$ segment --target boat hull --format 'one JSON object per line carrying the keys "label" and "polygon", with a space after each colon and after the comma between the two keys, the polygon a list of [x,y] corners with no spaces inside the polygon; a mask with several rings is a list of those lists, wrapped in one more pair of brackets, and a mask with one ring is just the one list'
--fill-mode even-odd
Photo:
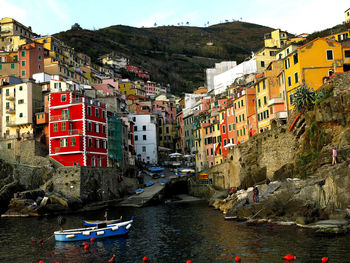
{"label": "boat hull", "polygon": [[104,228],[100,228],[94,227],[78,229],[67,230],[59,231],[54,232],[55,240],[58,241],[68,242],[75,241],[87,240],[92,238],[96,239],[101,238],[123,236],[128,234],[132,224],[133,220],[124,222],[113,224],[108,225]]}

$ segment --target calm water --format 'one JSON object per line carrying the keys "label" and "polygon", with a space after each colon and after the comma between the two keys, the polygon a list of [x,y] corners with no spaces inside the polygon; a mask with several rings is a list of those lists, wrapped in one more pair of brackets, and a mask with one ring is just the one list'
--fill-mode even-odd
{"label": "calm water", "polygon": [[[177,204],[163,205],[138,209],[130,208],[117,208],[109,212],[109,218],[122,216],[128,220],[133,214],[135,217],[134,224],[131,231],[127,237],[96,240],[86,254],[80,245],[82,242],[67,243],[63,242],[55,242],[52,237],[42,247],[38,242],[41,238],[48,239],[57,228],[57,217],[13,219],[0,219],[0,262],[38,262],[43,259],[44,263],[51,262],[106,262],[115,254],[118,263],[141,262],[142,257],[146,255],[150,258],[152,263],[158,262],[177,263],[186,262],[189,258],[195,263],[218,262],[234,262],[234,257],[238,255],[242,258],[242,263],[251,262],[282,262],[281,257],[288,253],[298,256],[297,262],[309,263],[320,262],[323,256],[328,256],[331,263],[340,263],[350,262],[350,235],[332,238],[315,235],[312,231],[291,227],[269,226],[265,225],[255,226],[247,226],[243,223],[225,221],[221,213],[208,207],[205,202],[195,204]],[[82,226],[82,219],[98,219],[103,218],[104,211],[66,216],[67,221],[63,228],[76,228]],[[31,239],[36,241],[33,245]]]}

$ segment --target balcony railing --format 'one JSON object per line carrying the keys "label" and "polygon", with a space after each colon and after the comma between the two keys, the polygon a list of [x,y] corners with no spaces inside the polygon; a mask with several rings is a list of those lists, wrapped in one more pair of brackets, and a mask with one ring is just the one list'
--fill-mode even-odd
{"label": "balcony railing", "polygon": [[275,113],[275,118],[278,119],[287,119],[288,115],[287,111],[280,111]]}
{"label": "balcony railing", "polygon": [[13,114],[15,113],[15,108],[8,108],[7,110],[6,108],[6,113]]}
{"label": "balcony railing", "polygon": [[15,95],[13,94],[10,94],[6,95],[6,100],[8,100],[13,101],[15,99]]}
{"label": "balcony railing", "polygon": [[70,116],[68,115],[52,115],[54,116],[50,116],[50,121],[57,121],[66,120],[70,120]]}
{"label": "balcony railing", "polygon": [[14,121],[7,121],[6,124],[7,127],[10,127],[20,125],[18,124]]}
{"label": "balcony railing", "polygon": [[269,100],[268,106],[269,106],[276,104],[284,104],[284,100],[281,98],[273,98]]}
{"label": "balcony railing", "polygon": [[68,132],[69,135],[79,135],[83,134],[83,131],[80,129],[70,129]]}

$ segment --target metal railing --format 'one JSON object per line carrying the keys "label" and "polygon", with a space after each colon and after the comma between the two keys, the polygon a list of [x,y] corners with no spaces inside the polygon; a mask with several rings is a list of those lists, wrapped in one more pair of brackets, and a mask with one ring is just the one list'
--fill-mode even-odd
{"label": "metal railing", "polygon": [[68,115],[53,115],[55,116],[50,116],[50,121],[55,121],[66,120],[70,120],[70,116]]}

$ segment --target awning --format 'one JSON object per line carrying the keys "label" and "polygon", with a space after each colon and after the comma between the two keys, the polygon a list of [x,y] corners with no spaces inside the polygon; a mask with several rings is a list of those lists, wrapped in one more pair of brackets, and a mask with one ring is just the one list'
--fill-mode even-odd
{"label": "awning", "polygon": [[173,150],[170,149],[165,147],[159,146],[158,149],[159,151],[163,151],[168,152]]}

